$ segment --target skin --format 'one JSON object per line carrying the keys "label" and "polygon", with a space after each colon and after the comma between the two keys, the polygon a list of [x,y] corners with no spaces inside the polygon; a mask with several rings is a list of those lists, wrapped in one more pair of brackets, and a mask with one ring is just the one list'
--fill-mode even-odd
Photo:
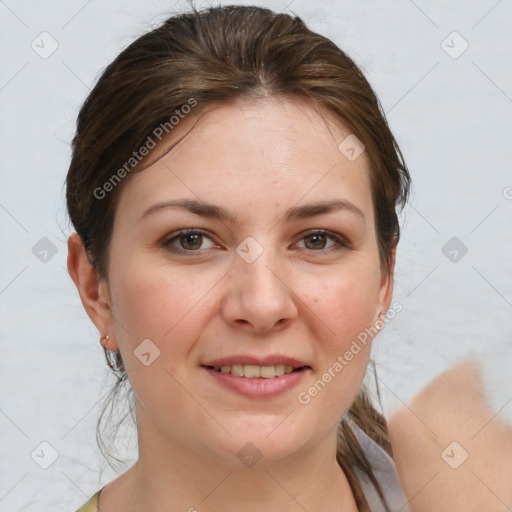
{"label": "skin", "polygon": [[[394,458],[404,491],[409,500],[411,512],[481,512],[505,512],[512,509],[512,429],[497,417],[486,403],[479,365],[477,361],[468,359],[451,368],[435,379],[416,396],[407,407],[403,407],[393,414],[387,423],[394,450]],[[446,450],[454,441],[459,445]],[[449,455],[443,460],[442,453]]]}
{"label": "skin", "polygon": [[[298,392],[308,390],[365,329],[376,324],[379,312],[386,313],[392,297],[393,252],[389,273],[382,272],[377,243],[366,153],[350,162],[337,148],[350,131],[306,101],[288,98],[251,102],[239,100],[208,111],[171,152],[163,154],[167,143],[184,135],[193,121],[187,117],[154,154],[160,157],[141,173],[131,175],[121,194],[114,221],[107,281],[99,280],[87,260],[79,237],[74,233],[69,239],[68,269],[87,312],[101,334],[110,333],[109,350],[120,349],[136,398],[139,458],[131,469],[106,486],[100,497],[100,509],[109,512],[178,510],[223,511],[239,510],[242,504],[245,511],[357,510],[348,482],[335,459],[337,424],[360,390],[371,349],[371,341],[306,405],[298,402]],[[274,398],[248,399],[222,387],[199,365],[212,359],[236,354],[285,354],[301,360],[311,367],[298,386]],[[182,198],[196,199],[222,206],[237,214],[236,223],[205,217],[178,208],[163,208],[141,220],[142,212],[159,202]],[[291,207],[328,199],[346,199],[362,211],[364,219],[348,209],[285,222],[284,212]],[[264,251],[250,264],[235,251],[247,236],[253,237]],[[133,352],[147,338],[161,351],[159,357],[146,367]],[[263,457],[251,468],[243,466],[236,453],[250,441]],[[170,247],[162,244],[185,228],[204,229],[209,234],[198,241],[175,240]],[[329,237],[317,239],[308,231],[322,228],[345,238],[347,246],[339,246]],[[171,246],[188,252],[183,255],[172,253]]]}

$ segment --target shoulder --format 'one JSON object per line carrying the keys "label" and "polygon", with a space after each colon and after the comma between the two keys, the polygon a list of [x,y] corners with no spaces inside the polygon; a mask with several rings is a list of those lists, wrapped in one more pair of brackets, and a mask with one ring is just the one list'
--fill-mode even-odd
{"label": "shoulder", "polygon": [[[485,510],[489,512],[504,511],[503,504],[512,505],[512,431],[507,423],[501,421],[495,411],[491,409],[486,401],[479,361],[463,360],[438,376],[417,394],[410,403],[394,412],[388,423],[390,437],[399,474],[406,494],[411,496],[411,506],[420,510],[435,510],[439,512],[458,510]],[[418,489],[428,486],[424,492],[418,493]]]}
{"label": "shoulder", "polygon": [[98,512],[98,505],[99,497],[101,490],[102,489],[100,489],[84,504],[75,512]]}

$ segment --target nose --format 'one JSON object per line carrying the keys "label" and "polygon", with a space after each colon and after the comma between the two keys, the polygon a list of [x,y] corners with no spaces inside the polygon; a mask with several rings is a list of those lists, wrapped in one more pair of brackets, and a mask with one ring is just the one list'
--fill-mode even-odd
{"label": "nose", "polygon": [[297,310],[291,287],[292,283],[288,283],[285,264],[279,258],[269,247],[264,247],[263,251],[252,263],[237,254],[235,262],[228,275],[226,292],[222,302],[222,314],[225,321],[232,325],[257,333],[262,333],[281,329],[292,323],[297,316]]}

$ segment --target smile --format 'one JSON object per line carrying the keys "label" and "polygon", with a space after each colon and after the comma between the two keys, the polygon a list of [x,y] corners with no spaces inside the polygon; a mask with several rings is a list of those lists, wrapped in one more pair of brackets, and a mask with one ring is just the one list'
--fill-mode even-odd
{"label": "smile", "polygon": [[305,367],[295,367],[282,364],[262,366],[247,364],[237,364],[229,366],[230,365],[217,367],[211,366],[206,366],[206,368],[211,369],[219,373],[230,374],[237,377],[270,379],[292,373],[300,370]]}
{"label": "smile", "polygon": [[214,366],[204,365],[202,367],[213,380],[214,385],[231,392],[254,399],[268,399],[280,395],[297,387],[311,370],[310,366],[295,367],[281,364],[258,366],[260,365],[242,364],[235,364],[231,365]]}

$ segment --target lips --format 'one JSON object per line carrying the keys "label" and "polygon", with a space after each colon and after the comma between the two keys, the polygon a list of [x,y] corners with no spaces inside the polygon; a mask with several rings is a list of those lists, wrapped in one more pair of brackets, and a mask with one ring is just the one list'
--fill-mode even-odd
{"label": "lips", "polygon": [[[307,365],[303,365],[301,361],[287,357],[258,358],[237,356],[232,358],[227,358],[210,361],[211,365],[200,365],[215,385],[237,394],[254,399],[270,399],[291,390],[299,385],[312,368]],[[259,364],[237,364],[225,365],[224,363],[235,361],[249,361],[258,361]],[[273,365],[260,363],[267,363],[271,361],[285,361],[294,365],[277,364]],[[207,382],[208,388],[211,382]]]}
{"label": "lips", "polygon": [[231,367],[235,365],[248,365],[261,367],[283,365],[286,367],[290,366],[295,370],[305,367],[309,368],[306,362],[284,355],[271,355],[263,357],[248,355],[236,355],[207,361],[201,364],[201,366],[214,368]]}
{"label": "lips", "polygon": [[202,366],[209,370],[213,370],[218,373],[229,374],[237,377],[270,379],[306,369],[310,367],[299,360],[286,356],[276,355],[272,355],[263,358],[252,356],[233,356],[210,361]]}
{"label": "lips", "polygon": [[269,399],[294,388],[304,379],[311,367],[301,360],[283,355],[275,354],[263,357],[251,355],[236,355],[206,361],[200,365],[214,380],[220,386],[238,394],[254,399]]}

